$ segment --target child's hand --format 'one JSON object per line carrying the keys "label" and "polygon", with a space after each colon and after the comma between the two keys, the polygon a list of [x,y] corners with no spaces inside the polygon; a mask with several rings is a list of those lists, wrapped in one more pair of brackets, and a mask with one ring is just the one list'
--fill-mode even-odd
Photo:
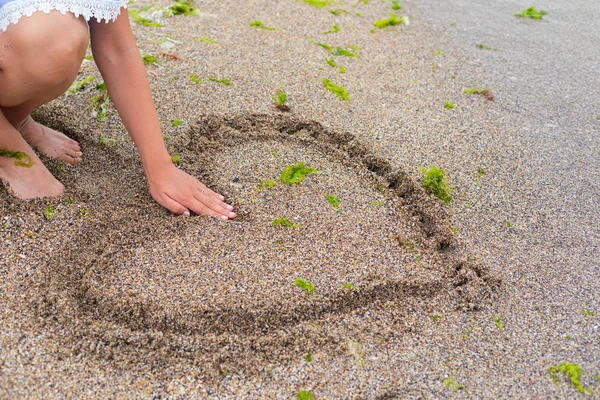
{"label": "child's hand", "polygon": [[148,175],[149,189],[151,194],[155,201],[175,214],[190,216],[190,211],[200,215],[205,215],[218,217],[227,220],[237,215],[232,211],[233,207],[223,202],[224,197],[214,192],[196,179],[176,167],[172,164],[154,171]]}

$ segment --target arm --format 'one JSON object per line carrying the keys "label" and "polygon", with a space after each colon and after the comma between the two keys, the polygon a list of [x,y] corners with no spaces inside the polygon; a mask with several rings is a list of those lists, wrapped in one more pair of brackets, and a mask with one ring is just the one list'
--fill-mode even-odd
{"label": "arm", "polygon": [[224,198],[206,187],[196,179],[174,166],[164,144],[155,107],[152,98],[143,62],[131,30],[127,13],[124,9],[116,21],[108,24],[91,19],[89,24],[94,59],[103,77],[112,100],[127,130],[136,144],[142,161],[152,197],[162,206],[177,214],[189,214],[190,210],[198,214],[217,216],[226,219],[235,217],[231,207],[223,202]]}

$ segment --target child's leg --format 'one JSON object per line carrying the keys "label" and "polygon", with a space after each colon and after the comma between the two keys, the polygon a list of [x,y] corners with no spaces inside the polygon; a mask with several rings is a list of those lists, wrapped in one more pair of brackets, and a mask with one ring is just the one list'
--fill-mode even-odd
{"label": "child's leg", "polygon": [[[17,24],[9,26],[6,32],[0,34],[0,109],[10,124],[18,129],[27,142],[49,156],[59,158],[71,164],[75,164],[82,158],[78,143],[60,133],[36,123],[29,116],[32,111],[41,105],[62,95],[76,78],[88,44],[88,34],[87,25],[82,18],[77,18],[72,14],[63,15],[55,11],[48,14],[38,12],[29,17],[21,18]],[[0,130],[0,136],[5,133]]]}

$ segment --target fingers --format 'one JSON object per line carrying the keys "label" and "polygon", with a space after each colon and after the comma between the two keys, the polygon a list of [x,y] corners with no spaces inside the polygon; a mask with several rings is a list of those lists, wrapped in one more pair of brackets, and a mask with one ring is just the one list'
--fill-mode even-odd
{"label": "fingers", "polygon": [[190,212],[188,209],[178,202],[172,199],[166,195],[165,195],[156,201],[162,206],[166,208],[173,213],[179,215],[184,215],[189,216]]}
{"label": "fingers", "polygon": [[213,192],[208,189],[204,189],[204,194],[201,190],[197,190],[191,195],[186,196],[185,199],[177,200],[165,194],[165,201],[161,205],[177,215],[189,215],[190,210],[191,211],[199,215],[212,216],[226,220],[236,217],[236,214],[232,211],[233,207],[220,200],[221,196]]}
{"label": "fingers", "polygon": [[224,200],[224,196],[220,195],[220,194],[215,192],[206,186],[198,182],[198,190],[202,193],[204,193],[208,195],[213,195],[219,199],[220,201]]}
{"label": "fingers", "polygon": [[210,210],[210,215],[214,215],[222,217],[225,219],[233,218],[237,215],[232,211],[233,207],[223,202],[220,198],[221,196],[207,188],[196,193],[195,194],[195,199],[205,207]]}

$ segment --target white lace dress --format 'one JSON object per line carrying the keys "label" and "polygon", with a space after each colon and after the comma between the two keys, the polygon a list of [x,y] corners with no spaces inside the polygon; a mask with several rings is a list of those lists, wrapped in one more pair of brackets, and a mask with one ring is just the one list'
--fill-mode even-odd
{"label": "white lace dress", "polygon": [[53,10],[57,10],[64,14],[70,12],[78,16],[83,16],[88,22],[92,17],[100,21],[105,20],[106,22],[113,21],[117,18],[120,13],[121,8],[127,6],[127,0],[0,0],[0,31],[5,31],[10,24],[16,24],[21,17],[27,16],[31,16],[34,12],[41,11],[48,13]]}

